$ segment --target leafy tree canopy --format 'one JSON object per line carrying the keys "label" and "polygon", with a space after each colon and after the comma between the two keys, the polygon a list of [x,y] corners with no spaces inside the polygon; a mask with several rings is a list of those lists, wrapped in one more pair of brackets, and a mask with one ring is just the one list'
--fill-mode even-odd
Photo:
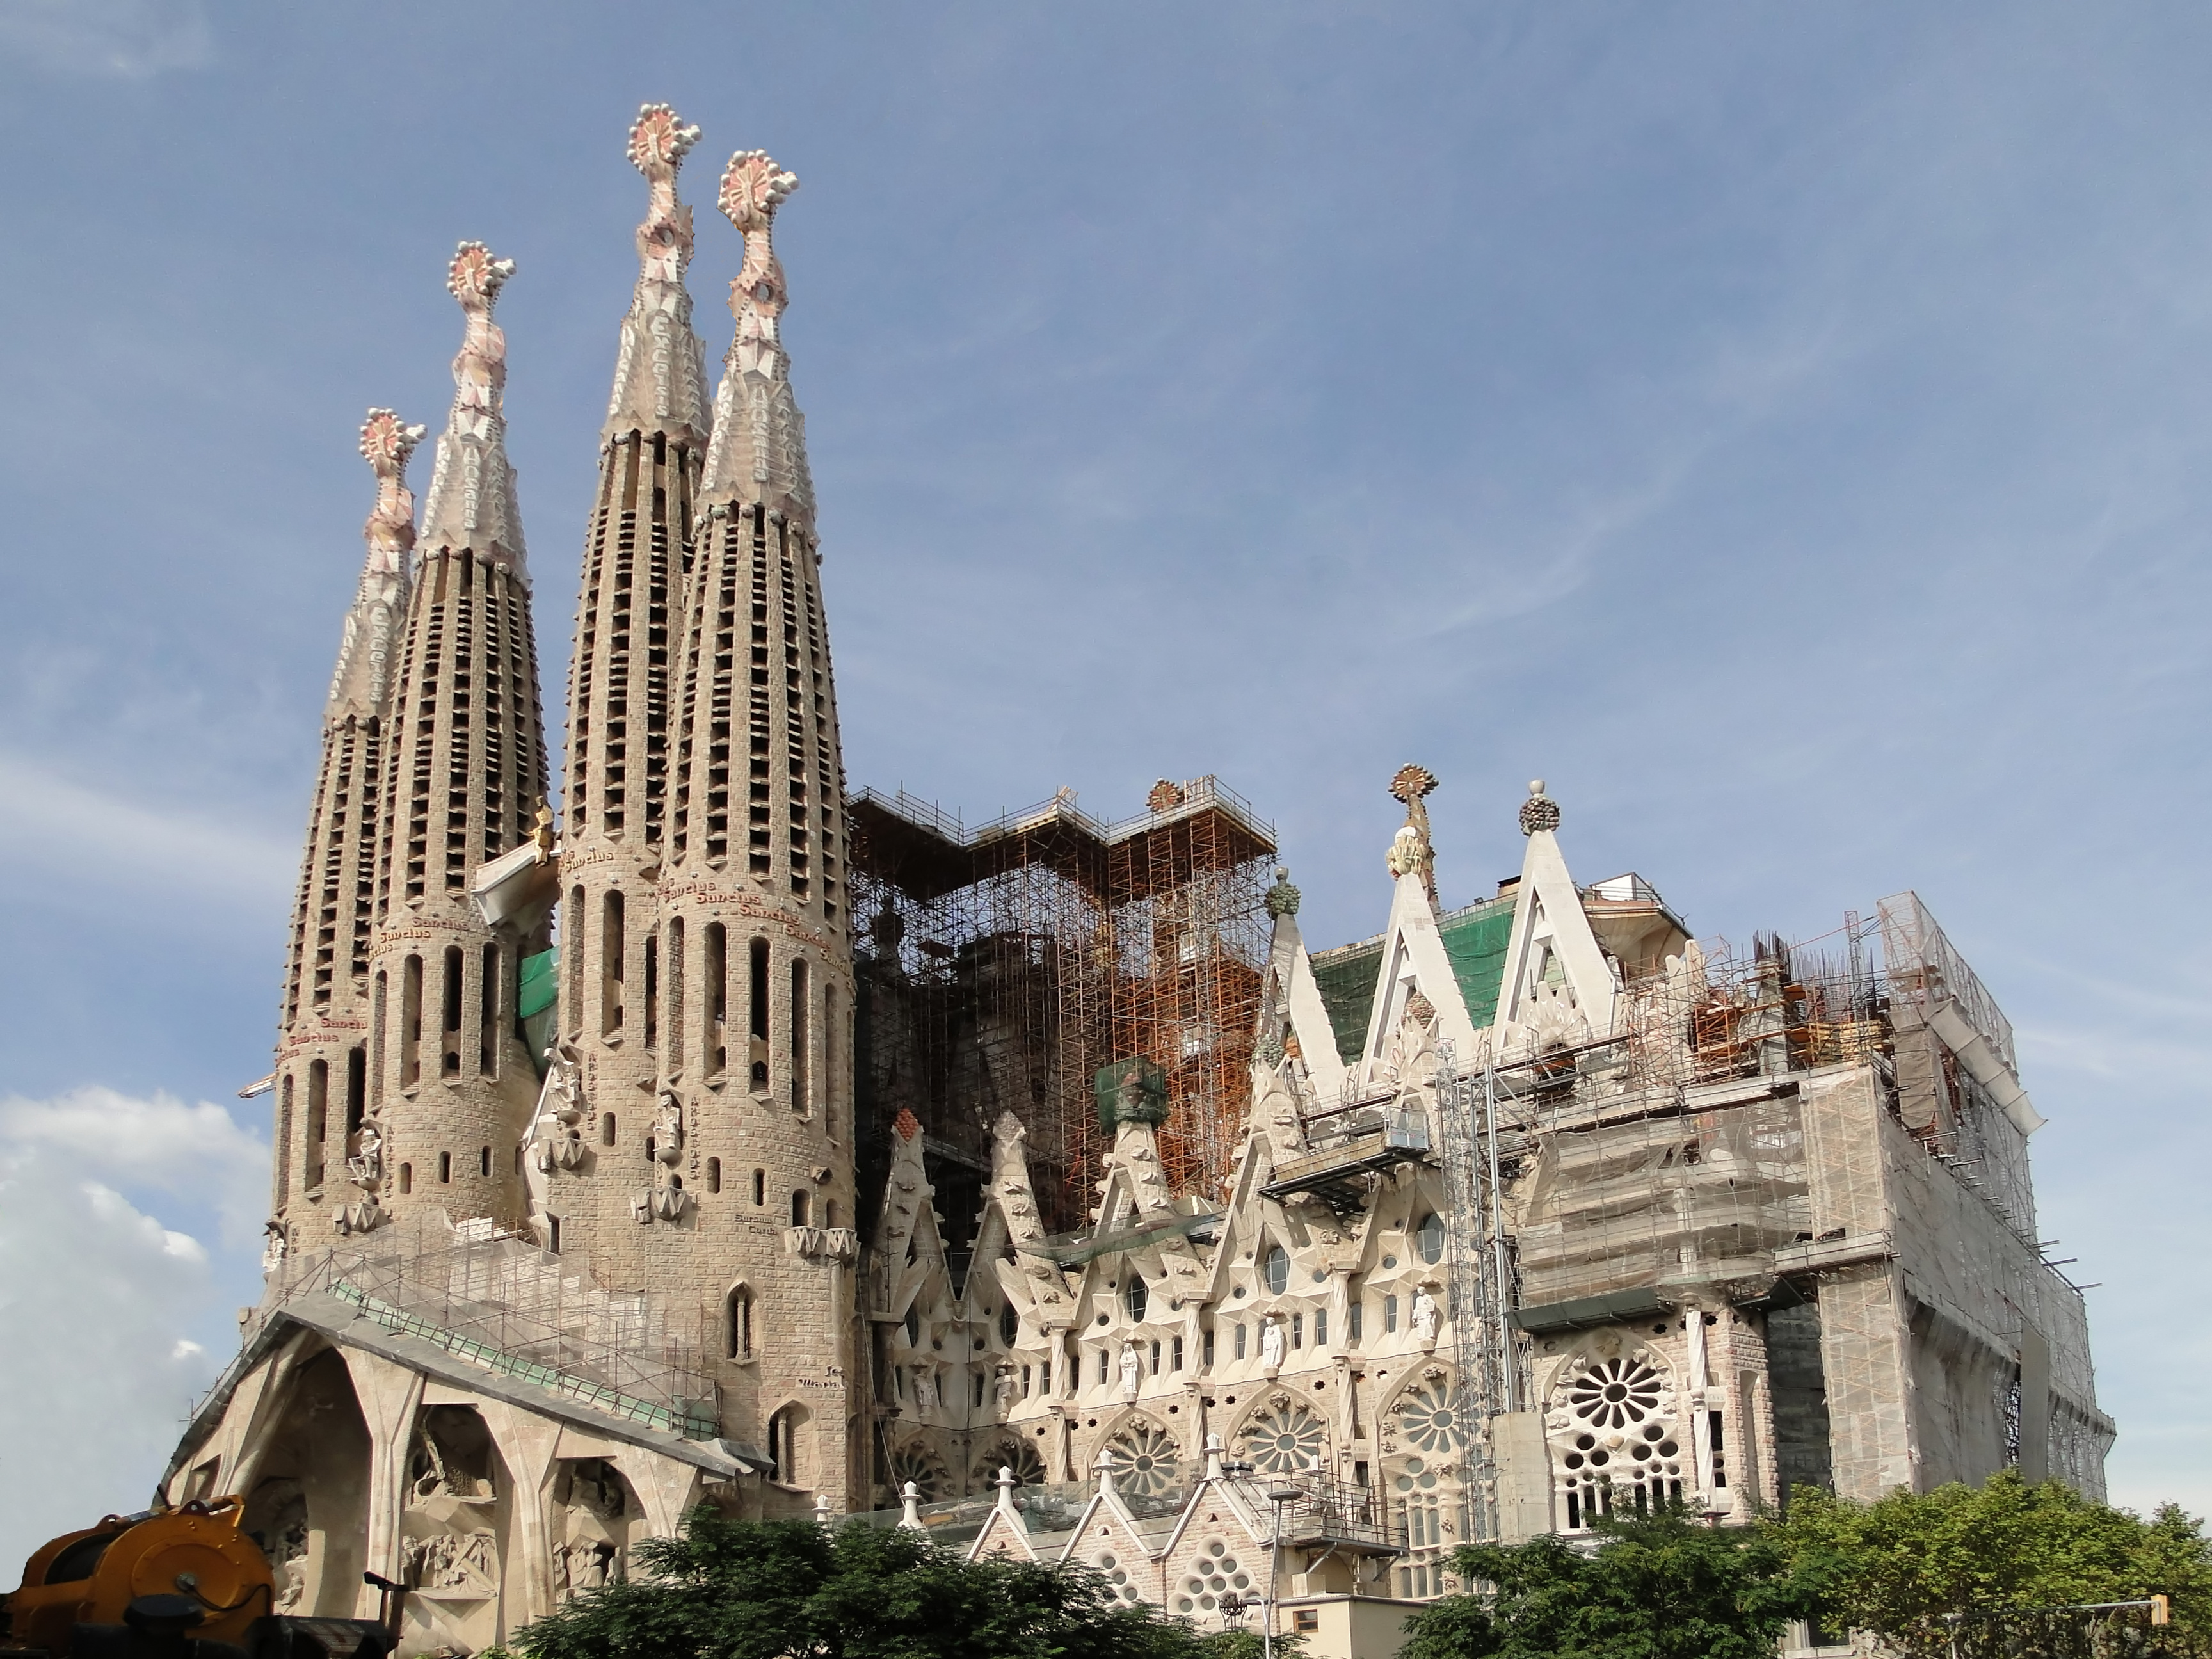
{"label": "leafy tree canopy", "polygon": [[1953,1483],[1922,1495],[1899,1490],[1872,1504],[1855,1504],[1808,1487],[1795,1492],[1787,1518],[1767,1525],[1769,1540],[1794,1563],[1826,1577],[1830,1621],[1872,1631],[1909,1650],[1946,1650],[1953,1619],[1982,1620],[2005,1610],[2042,1609],[2169,1595],[2175,1620],[2168,1651],[2212,1653],[2212,1549],[2197,1521],[2169,1504],[2149,1520],[2091,1501],[2057,1480],[2031,1485],[2006,1472],[1974,1488]]}
{"label": "leafy tree canopy", "polygon": [[1488,1583],[1494,1591],[1444,1598],[1408,1620],[1406,1659],[1771,1659],[1784,1625],[1806,1614],[1816,1600],[1825,1566],[1810,1550],[1793,1555],[1758,1529],[1716,1529],[1670,1513],[1601,1522],[1601,1544],[1586,1555],[1551,1535],[1516,1546],[1475,1545],[1455,1553],[1453,1569],[1466,1582]]}
{"label": "leafy tree canopy", "polygon": [[640,1543],[631,1578],[580,1595],[518,1633],[513,1645],[527,1659],[1243,1659],[1234,1635],[1201,1638],[1180,1623],[1121,1602],[1093,1576],[1081,1571],[999,1560],[974,1563],[914,1532],[850,1524],[831,1530],[807,1520],[761,1523],[732,1521],[704,1508],[691,1512],[678,1536]]}

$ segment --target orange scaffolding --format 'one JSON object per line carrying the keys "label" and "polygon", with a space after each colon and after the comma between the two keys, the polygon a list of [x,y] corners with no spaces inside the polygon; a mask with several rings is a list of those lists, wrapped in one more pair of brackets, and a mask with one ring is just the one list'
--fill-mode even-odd
{"label": "orange scaffolding", "polygon": [[[853,877],[865,1018],[860,1108],[864,1127],[912,1110],[947,1164],[986,1170],[992,1122],[1010,1109],[1027,1127],[1033,1180],[1050,1229],[1070,1231],[1085,1224],[1106,1139],[1094,1102],[1097,1072],[1121,1060],[1149,1058],[1168,1079],[1168,1115],[1159,1132],[1164,1168],[1175,1190],[1218,1196],[1241,1131],[1268,927],[1263,901],[1275,848],[1273,830],[1236,793],[1210,777],[1155,785],[1143,815],[1107,824],[1083,814],[1069,792],[972,830],[925,801],[863,789],[850,802]],[[953,1212],[969,1207],[956,1199],[946,1217],[956,1246],[966,1244]]]}

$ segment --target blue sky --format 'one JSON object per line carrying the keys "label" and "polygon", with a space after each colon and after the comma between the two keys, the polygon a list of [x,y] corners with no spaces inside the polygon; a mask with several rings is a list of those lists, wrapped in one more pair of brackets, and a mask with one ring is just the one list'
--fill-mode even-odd
{"label": "blue sky", "polygon": [[2212,398],[2212,14],[2175,4],[1353,4],[202,6],[187,0],[0,0],[0,1316],[131,1373],[106,1393],[48,1362],[0,1358],[9,1421],[40,1421],[52,1512],[12,1517],[23,1538],[141,1499],[187,1395],[232,1346],[231,1310],[258,1294],[250,1233],[264,1115],[232,1093],[267,1069],[285,921],[329,671],[372,494],[353,433],[370,403],[438,425],[459,331],[441,264],[464,236],[519,261],[500,308],[550,708],[560,707],[584,509],[643,192],[620,147],[638,102],[665,98],[705,128],[694,295],[717,358],[738,238],[707,206],[720,157],[759,145],[804,181],[779,222],[796,387],[809,416],[849,774],[981,817],[1073,786],[1101,817],[1134,811],[1152,779],[1217,772],[1275,820],[1320,943],[1381,927],[1395,766],[1429,764],[1443,897],[1463,902],[1518,866],[1523,781],[1548,779],[1578,875],[1640,870],[1705,934],[1821,934],[1888,892],[1917,888],[2012,1014],[2037,1105],[2041,1228],[2087,1282],[2117,1499],[2212,1509],[2212,1432],[2199,1401],[2212,1342],[2179,1314],[2203,1212],[2208,887],[2201,879]]}

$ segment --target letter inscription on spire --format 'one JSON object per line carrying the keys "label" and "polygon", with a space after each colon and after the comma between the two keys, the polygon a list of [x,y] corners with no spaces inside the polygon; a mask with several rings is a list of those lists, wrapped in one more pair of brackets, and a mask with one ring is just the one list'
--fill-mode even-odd
{"label": "letter inscription on spire", "polygon": [[668,104],[646,104],[631,128],[627,154],[649,185],[647,211],[635,234],[641,269],[630,310],[623,321],[619,356],[603,441],[611,441],[628,430],[662,432],[703,445],[708,426],[703,346],[693,331],[685,274],[694,250],[692,210],[676,198],[676,178],[684,157],[698,142],[700,128],[684,124]]}
{"label": "letter inscription on spire", "polygon": [[720,208],[746,240],[741,273],[732,283],[729,304],[738,325],[718,395],[702,492],[708,502],[757,501],[812,526],[814,502],[804,441],[804,424],[789,384],[788,359],[779,341],[779,319],[787,301],[783,272],[771,244],[775,212],[797,186],[796,176],[778,167],[764,151],[741,151],[733,155],[720,181]]}
{"label": "letter inscription on spire", "polygon": [[406,609],[408,554],[415,544],[415,498],[404,482],[406,466],[426,428],[402,423],[391,409],[372,408],[360,433],[360,450],[377,478],[377,500],[363,529],[368,551],[355,604],[347,617],[326,710],[326,720],[335,722],[349,716],[384,715],[392,688],[392,643]]}
{"label": "letter inscription on spire", "polygon": [[501,397],[505,379],[506,340],[490,316],[499,292],[515,268],[513,259],[496,258],[482,241],[461,242],[448,268],[447,288],[464,309],[465,337],[453,368],[456,390],[447,427],[439,443],[435,469],[425,509],[422,539],[432,548],[468,549],[487,562],[513,570],[519,579],[527,580],[525,550],[512,468],[505,453]]}

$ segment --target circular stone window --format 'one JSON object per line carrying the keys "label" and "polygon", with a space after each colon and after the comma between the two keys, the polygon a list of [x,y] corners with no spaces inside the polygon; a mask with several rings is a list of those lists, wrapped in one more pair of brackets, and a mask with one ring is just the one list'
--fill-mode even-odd
{"label": "circular stone window", "polygon": [[1575,1380],[1569,1391],[1569,1406],[1577,1418],[1596,1428],[1617,1429],[1641,1424],[1656,1413],[1662,1384],[1659,1374],[1638,1358],[1621,1357],[1599,1362]]}

